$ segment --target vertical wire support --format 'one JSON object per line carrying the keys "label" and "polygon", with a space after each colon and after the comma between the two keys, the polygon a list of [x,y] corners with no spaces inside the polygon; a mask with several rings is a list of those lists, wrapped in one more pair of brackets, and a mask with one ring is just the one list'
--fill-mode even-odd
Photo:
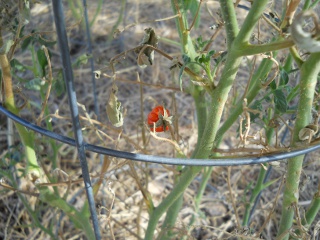
{"label": "vertical wire support", "polygon": [[99,121],[100,118],[100,113],[99,109],[97,96],[96,85],[94,70],[94,60],[93,55],[91,38],[90,27],[88,19],[87,4],[86,0],[83,0],[83,7],[85,23],[86,28],[87,46],[87,55],[88,53],[91,57],[89,59],[91,71],[92,87],[94,102],[94,111]]}
{"label": "vertical wire support", "polygon": [[67,37],[62,4],[60,0],[52,0],[53,9],[54,13],[54,17],[58,39],[61,55],[61,59],[63,67],[63,76],[66,84],[70,109],[71,111],[73,128],[74,132],[76,145],[79,157],[82,170],[82,174],[85,186],[89,207],[91,214],[92,222],[95,234],[95,239],[100,240],[101,238],[98,219],[95,207],[94,196],[85,154],[85,144],[83,138],[79,119],[79,115],[76,96],[74,83],[73,80],[73,74],[69,52],[68,41]]}

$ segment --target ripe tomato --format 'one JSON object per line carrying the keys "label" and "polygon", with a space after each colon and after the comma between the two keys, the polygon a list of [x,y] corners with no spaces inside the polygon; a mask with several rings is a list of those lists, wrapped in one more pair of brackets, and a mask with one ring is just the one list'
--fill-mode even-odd
{"label": "ripe tomato", "polygon": [[[171,124],[171,119],[169,110],[166,109],[162,106],[157,106],[152,109],[148,116],[148,124],[149,126],[151,131],[155,130],[155,132],[159,132],[168,131],[169,129],[169,124]],[[154,129],[154,125],[155,123],[155,127]],[[164,111],[165,109],[166,113]]]}

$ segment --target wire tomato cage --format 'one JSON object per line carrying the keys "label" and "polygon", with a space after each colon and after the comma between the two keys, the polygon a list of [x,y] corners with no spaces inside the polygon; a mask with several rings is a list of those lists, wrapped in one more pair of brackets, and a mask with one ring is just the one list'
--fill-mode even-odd
{"label": "wire tomato cage", "polygon": [[[61,55],[61,59],[64,67],[63,72],[68,94],[75,139],[64,136],[40,127],[12,113],[5,108],[0,101],[0,112],[17,123],[25,127],[42,135],[63,143],[73,146],[77,148],[82,169],[82,174],[86,187],[94,229],[96,235],[96,239],[101,239],[98,220],[96,212],[88,168],[87,169],[85,152],[89,151],[117,158],[122,158],[140,162],[174,165],[195,166],[229,166],[250,165],[261,164],[289,159],[297,156],[306,154],[320,149],[320,142],[316,142],[307,147],[302,147],[294,149],[287,149],[286,151],[269,153],[266,155],[250,157],[229,157],[205,159],[196,159],[176,158],[150,155],[134,153],[107,148],[94,145],[84,142],[81,131],[81,127],[79,122],[78,111],[75,88],[73,82],[73,75],[68,46],[65,23],[63,13],[63,7],[60,0],[52,0],[54,15],[57,31]],[[88,52],[92,53],[88,23],[86,4],[84,0],[84,18],[87,26]],[[95,91],[95,77],[93,73],[92,79],[93,87],[93,91]],[[91,67],[93,70],[93,60],[91,57]]]}
{"label": "wire tomato cage", "polygon": [[[118,158],[123,158],[135,161],[152,163],[174,165],[199,166],[230,166],[251,165],[260,164],[284,160],[309,153],[320,149],[320,143],[306,148],[299,148],[292,150],[289,149],[285,152],[279,152],[262,156],[250,157],[215,158],[207,159],[196,159],[174,158],[160,156],[141,154],[122,151],[102,147],[94,145],[88,143],[84,143],[84,147],[86,151],[89,151]],[[76,146],[76,142],[75,139],[69,138],[40,127],[23,119],[7,110],[2,106],[0,106],[0,112],[10,118],[14,121],[24,126],[29,129],[48,137],[64,143],[68,144],[72,146]]]}

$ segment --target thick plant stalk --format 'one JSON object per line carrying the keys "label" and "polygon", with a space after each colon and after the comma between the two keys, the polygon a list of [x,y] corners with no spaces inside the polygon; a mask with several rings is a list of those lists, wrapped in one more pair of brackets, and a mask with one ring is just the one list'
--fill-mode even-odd
{"label": "thick plant stalk", "polygon": [[[312,53],[308,59],[301,67],[300,84],[300,97],[298,107],[297,116],[294,128],[293,139],[291,144],[294,148],[300,142],[299,135],[299,131],[306,126],[311,123],[311,112],[313,104],[315,89],[317,81],[317,77],[320,70],[320,53]],[[281,217],[278,235],[283,237],[280,239],[289,239],[289,231],[292,226],[294,215],[294,205],[298,205],[299,193],[299,186],[300,174],[301,174],[304,155],[289,159],[287,168],[286,181],[285,185]]]}
{"label": "thick plant stalk", "polygon": [[[184,1],[180,0],[171,0],[172,6],[174,14],[179,13],[179,17],[176,20],[176,24],[179,34],[182,48],[182,52],[191,59],[192,62],[199,55],[197,54],[193,44],[189,33],[186,13],[184,7]],[[205,91],[202,87],[191,85],[189,89],[194,99],[195,103],[198,122],[198,142],[200,138],[201,139],[203,132],[207,115],[207,108],[205,96]],[[181,194],[172,204],[167,211],[166,217],[163,223],[161,232],[160,233],[161,239],[170,239],[172,234],[171,228],[174,226],[177,217],[183,203],[183,195]],[[191,64],[191,69],[196,73],[200,72],[198,71],[199,65]],[[175,178],[175,186],[179,181],[180,175]],[[178,168],[181,170],[181,167]]]}
{"label": "thick plant stalk", "polygon": [[181,208],[183,204],[183,195],[182,193],[178,199],[171,205],[166,214],[166,217],[161,228],[162,228],[158,238],[159,238],[162,240],[169,240],[173,238],[174,237],[174,233],[172,230],[172,228],[175,224],[176,220],[178,216],[179,211]]}
{"label": "thick plant stalk", "polygon": [[[241,61],[241,57],[237,54],[239,51],[249,39],[256,23],[263,12],[264,8],[268,1],[266,0],[259,1],[255,1],[243,25],[244,28],[240,30],[241,40],[238,35],[232,44],[228,44],[230,48],[220,82],[215,90],[211,95],[210,109],[208,114],[205,128],[201,139],[193,157],[200,158],[208,158],[219,126],[222,114],[229,92],[231,88]],[[152,239],[154,236],[154,231],[160,218],[167,210],[181,195],[193,180],[196,175],[201,171],[202,167],[186,167],[176,185],[172,191],[151,214],[145,237],[145,239]],[[223,12],[228,11],[222,15],[233,19],[224,19],[226,22],[231,21],[226,26],[227,35],[230,35],[227,40],[232,42],[237,32],[236,17],[234,10],[233,2],[230,0],[226,2],[221,0],[221,5],[222,7],[225,3],[227,7],[222,8]]]}
{"label": "thick plant stalk", "polygon": [[[27,165],[25,171],[28,176],[30,180],[34,181],[40,177],[41,173],[40,168],[38,164],[36,154],[34,150],[34,143],[33,134],[29,133],[27,129],[19,124],[14,123],[17,129],[22,142],[23,143],[26,160]],[[14,114],[18,115],[19,111],[15,104],[12,82],[12,80],[10,64],[7,57],[5,53],[0,53],[0,65],[2,72],[3,81],[4,87],[4,103],[6,108]],[[0,38],[1,46],[3,46],[1,35]]]}
{"label": "thick plant stalk", "polygon": [[[239,51],[247,45],[254,28],[264,10],[268,0],[255,1],[240,30],[239,31],[235,19],[236,16],[234,11],[233,2],[231,1],[225,1],[221,0],[220,2],[222,13],[224,20],[227,24],[225,25],[227,34],[228,53],[228,54],[224,69],[222,73],[220,82],[212,95],[212,101],[211,108],[208,115],[208,120],[201,140],[198,145],[197,152],[193,155],[199,158],[207,158],[211,152],[213,145],[219,126],[223,110],[230,90],[241,62],[241,56],[243,53]],[[232,41],[231,45],[228,41]]]}

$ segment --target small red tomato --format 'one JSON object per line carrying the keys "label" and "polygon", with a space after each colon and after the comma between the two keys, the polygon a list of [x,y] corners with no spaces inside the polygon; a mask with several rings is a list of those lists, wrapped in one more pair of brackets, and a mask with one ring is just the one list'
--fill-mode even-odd
{"label": "small red tomato", "polygon": [[[170,112],[162,106],[157,106],[152,109],[148,116],[148,124],[150,128],[151,131],[155,130],[155,132],[160,132],[167,131],[169,130],[169,126],[168,126],[171,122]],[[154,129],[154,125],[155,123],[155,127]],[[166,113],[164,111],[165,109]]]}

